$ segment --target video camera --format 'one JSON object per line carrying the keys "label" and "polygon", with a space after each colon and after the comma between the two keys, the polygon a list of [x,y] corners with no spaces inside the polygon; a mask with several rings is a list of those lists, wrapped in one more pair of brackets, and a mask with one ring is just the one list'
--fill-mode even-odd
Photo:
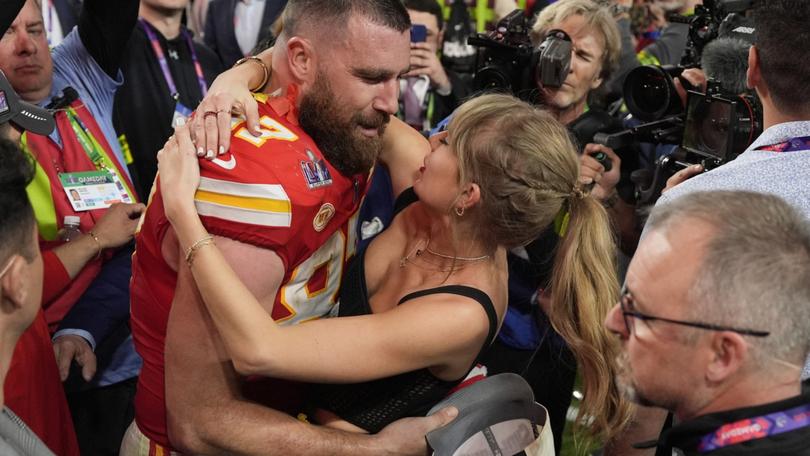
{"label": "video camera", "polygon": [[[687,68],[700,67],[704,57],[703,52],[711,41],[719,38],[739,40],[748,44],[753,43],[753,28],[742,14],[754,6],[754,0],[705,0],[704,5],[697,5],[694,17],[686,19],[675,17],[675,20],[689,23],[690,28],[687,48],[679,66],[643,66],[635,69],[627,75],[623,88],[625,104],[636,119],[647,122],[616,134],[595,136],[595,141],[612,148],[623,147],[636,142],[659,144],[679,144],[674,153],[657,159],[654,170],[642,169],[634,172],[631,178],[635,184],[637,202],[642,205],[655,203],[670,176],[679,170],[694,164],[701,164],[707,171],[730,161],[745,150],[762,131],[762,116],[761,107],[755,94],[739,93],[724,88],[727,81],[709,79],[706,94],[689,89],[685,110],[675,89],[674,80]],[[737,71],[720,77],[744,78],[744,71]],[[740,44],[746,56],[746,44]],[[681,80],[684,86],[688,86],[687,81]]]}
{"label": "video camera", "polygon": [[560,87],[570,71],[572,45],[570,37],[561,30],[551,30],[542,43],[538,47],[533,46],[529,35],[530,29],[525,14],[522,10],[515,10],[498,22],[495,30],[489,33],[481,33],[470,37],[468,43],[478,47],[477,64],[473,83],[476,91],[499,91],[508,92],[528,102],[537,103],[538,86],[549,87]]}

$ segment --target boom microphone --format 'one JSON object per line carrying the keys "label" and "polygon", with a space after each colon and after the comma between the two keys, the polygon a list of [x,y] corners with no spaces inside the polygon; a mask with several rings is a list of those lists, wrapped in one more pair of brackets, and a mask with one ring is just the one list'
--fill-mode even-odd
{"label": "boom microphone", "polygon": [[740,94],[746,91],[746,75],[748,67],[748,56],[750,44],[737,38],[723,37],[711,41],[704,49],[702,59],[702,66],[707,78],[716,80],[721,84],[722,92],[730,94]]}

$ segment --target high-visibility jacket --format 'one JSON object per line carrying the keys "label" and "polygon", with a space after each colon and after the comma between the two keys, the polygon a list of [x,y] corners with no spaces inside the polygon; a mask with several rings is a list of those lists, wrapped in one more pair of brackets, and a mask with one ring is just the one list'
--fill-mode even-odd
{"label": "high-visibility jacket", "polygon": [[[492,30],[499,19],[498,14],[496,14],[496,4],[499,0],[475,0],[470,7],[471,15],[475,22],[477,32],[481,33],[487,30]],[[445,20],[449,18],[450,10],[449,4],[453,3],[445,0],[438,0],[442,7]],[[516,2],[519,9],[525,10],[527,5],[527,0],[517,0]],[[465,1],[463,0],[454,0],[457,1]]]}
{"label": "high-visibility jacket", "polygon": [[[22,137],[23,149],[36,161],[35,177],[26,189],[38,223],[41,250],[49,250],[63,243],[58,237],[65,215],[79,216],[81,232],[89,232],[107,209],[75,212],[58,177],[60,173],[95,171],[99,169],[82,146],[74,131],[66,111],[60,110],[54,114],[56,125],[62,144],[59,144],[49,137],[26,132]],[[106,257],[102,256],[89,262],[60,295],[43,305],[49,326],[52,332],[68,311],[84,292],[99,272]],[[126,170],[118,160],[93,116],[79,99],[70,105],[98,146],[104,168],[115,171],[133,202],[138,200]]]}

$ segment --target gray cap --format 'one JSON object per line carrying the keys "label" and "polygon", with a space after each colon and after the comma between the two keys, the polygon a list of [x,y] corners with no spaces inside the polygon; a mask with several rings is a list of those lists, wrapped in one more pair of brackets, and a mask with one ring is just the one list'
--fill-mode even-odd
{"label": "gray cap", "polygon": [[9,121],[24,130],[41,135],[48,135],[53,131],[55,124],[52,113],[44,109],[21,100],[8,81],[2,71],[0,71],[0,124]]}
{"label": "gray cap", "polygon": [[543,406],[535,402],[531,388],[523,378],[516,374],[506,373],[492,376],[459,390],[432,408],[427,414],[430,415],[445,407],[452,406],[458,408],[459,415],[447,425],[427,434],[427,440],[435,456],[502,456],[513,455],[524,451],[529,455],[554,455],[553,441],[547,421],[547,411]]}

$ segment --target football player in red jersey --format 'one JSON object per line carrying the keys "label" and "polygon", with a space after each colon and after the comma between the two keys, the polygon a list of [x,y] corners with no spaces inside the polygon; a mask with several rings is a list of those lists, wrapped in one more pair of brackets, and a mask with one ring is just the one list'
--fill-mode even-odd
{"label": "football player in red jersey", "polygon": [[[368,174],[380,149],[382,131],[397,108],[397,77],[408,70],[410,25],[407,13],[398,0],[359,0],[353,1],[291,0],[284,15],[285,31],[279,36],[270,86],[283,95],[260,103],[259,136],[252,135],[239,122],[233,126],[231,151],[205,164],[197,200],[198,210],[226,260],[268,313],[289,324],[323,316],[334,303],[343,263],[353,255],[353,217],[364,194]],[[136,419],[122,444],[122,454],[166,454],[177,451],[199,454],[424,454],[424,441],[419,436],[451,419],[449,414],[397,423],[376,436],[351,435],[309,425],[245,397],[251,383],[235,372],[216,328],[212,325],[186,264],[187,247],[179,243],[164,214],[159,178],[139,232],[133,264],[132,299],[132,329],[137,349],[145,360],[136,395]],[[229,112],[201,112],[207,121],[231,122]],[[273,400],[290,396],[286,390],[269,390]]]}
{"label": "football player in red jersey", "polygon": [[316,421],[345,429],[375,432],[389,420],[428,409],[461,381],[494,336],[505,311],[507,296],[506,250],[529,242],[556,218],[560,218],[561,245],[555,262],[556,274],[550,287],[555,290],[547,310],[554,324],[569,325],[577,332],[597,332],[595,340],[564,332],[569,344],[600,346],[600,357],[590,357],[590,347],[575,352],[586,380],[600,386],[588,388],[589,412],[603,432],[622,427],[630,407],[611,386],[612,352],[607,332],[598,330],[618,287],[611,255],[614,247],[604,208],[580,189],[577,156],[565,128],[547,113],[506,95],[483,95],[463,104],[445,131],[430,138],[430,151],[413,184],[414,195],[386,229],[355,260],[344,279],[338,317],[282,327],[266,317],[260,303],[239,280],[212,244],[192,202],[199,201],[197,162],[188,130],[183,126],[159,155],[161,173],[168,187],[162,198],[181,245],[188,247],[187,259],[201,295],[238,372],[344,385],[323,388],[339,399],[317,395],[311,405],[325,409],[314,414]]}

